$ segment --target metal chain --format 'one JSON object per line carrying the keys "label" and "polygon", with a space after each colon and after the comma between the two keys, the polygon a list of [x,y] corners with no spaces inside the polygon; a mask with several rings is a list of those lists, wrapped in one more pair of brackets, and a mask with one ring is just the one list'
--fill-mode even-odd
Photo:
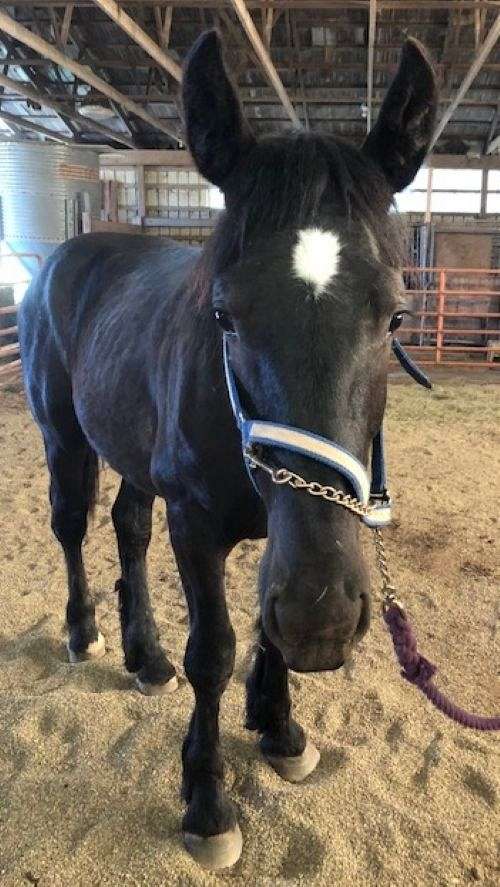
{"label": "metal chain", "polygon": [[374,542],[378,569],[382,578],[383,607],[385,611],[391,605],[397,605],[402,612],[403,607],[396,595],[396,589],[394,585],[389,571],[385,547],[381,529],[378,527],[374,529]]}
{"label": "metal chain", "polygon": [[330,486],[324,486],[316,482],[308,482],[299,475],[284,468],[275,468],[256,456],[253,451],[246,449],[245,455],[249,462],[251,468],[258,467],[268,474],[276,485],[288,485],[295,489],[302,489],[312,495],[340,505],[361,517],[369,515],[376,511],[376,507],[372,505],[365,505],[356,498]]}
{"label": "metal chain", "polygon": [[[321,498],[339,505],[361,517],[372,514],[377,508],[373,505],[365,505],[356,498],[330,486],[324,486],[316,482],[309,482],[299,475],[284,468],[275,468],[255,455],[254,450],[246,449],[245,454],[251,468],[259,468],[269,475],[273,483],[280,485],[288,485],[295,489],[303,489],[311,495]],[[383,605],[385,609],[392,604],[396,604],[402,611],[402,605],[396,597],[396,589],[392,581],[388,566],[385,545],[380,527],[375,527],[374,532],[374,541],[377,563],[382,580]]]}

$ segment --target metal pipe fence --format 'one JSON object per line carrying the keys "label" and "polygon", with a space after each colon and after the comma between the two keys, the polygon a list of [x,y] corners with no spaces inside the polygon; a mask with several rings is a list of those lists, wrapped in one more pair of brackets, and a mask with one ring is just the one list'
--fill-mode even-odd
{"label": "metal pipe fence", "polygon": [[[400,329],[399,338],[420,364],[469,369],[500,369],[500,270],[491,269],[435,268],[405,268],[403,273],[406,301],[411,313]],[[16,381],[20,377],[21,367],[16,319],[17,304],[0,307],[0,386]],[[0,255],[0,272],[2,261],[13,258],[33,258],[41,266],[42,258],[36,253],[11,253]],[[0,287],[7,287],[30,281],[15,280],[10,282],[0,279]]]}
{"label": "metal pipe fence", "polygon": [[411,314],[404,322],[398,335],[401,340],[421,364],[477,369],[481,368],[496,369],[500,368],[500,269],[434,268],[404,268],[405,298]]}

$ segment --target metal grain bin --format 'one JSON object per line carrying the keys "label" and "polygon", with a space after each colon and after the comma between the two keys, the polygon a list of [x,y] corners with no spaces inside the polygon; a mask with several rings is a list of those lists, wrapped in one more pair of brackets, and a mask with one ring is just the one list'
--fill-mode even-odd
{"label": "metal grain bin", "polygon": [[[52,144],[8,141],[0,144],[0,239],[4,239],[10,248],[20,253],[33,252],[45,258],[62,242],[80,232],[81,211],[90,211],[93,216],[99,217],[100,207],[100,189],[97,151],[91,149]],[[22,260],[32,274],[37,266],[28,260]]]}

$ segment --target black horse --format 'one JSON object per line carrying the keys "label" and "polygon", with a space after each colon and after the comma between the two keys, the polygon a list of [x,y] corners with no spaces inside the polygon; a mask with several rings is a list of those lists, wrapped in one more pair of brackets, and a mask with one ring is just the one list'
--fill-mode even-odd
{"label": "black horse", "polygon": [[[148,695],[175,688],[175,670],[162,649],[148,595],[145,559],[150,538],[152,504],[157,495],[167,500],[170,535],[189,608],[190,630],[184,666],[195,695],[195,707],[183,749],[184,837],[189,850],[202,864],[216,868],[234,864],[242,849],[234,808],[224,790],[218,726],[219,702],[233,670],[236,640],[227,613],[224,586],[225,559],[240,539],[268,537],[259,580],[261,619],[253,669],[247,683],[247,728],[259,732],[261,752],[284,778],[300,781],[315,767],[320,756],[291,715],[287,670],[310,671],[338,669],[369,623],[369,582],[361,551],[358,518],[344,509],[273,483],[262,470],[249,479],[224,377],[222,342],[225,329],[240,396],[248,415],[306,429],[340,443],[364,464],[384,413],[391,334],[401,313],[400,242],[391,197],[411,182],[428,150],[435,120],[436,90],[434,75],[422,48],[412,39],[404,47],[401,64],[375,125],[361,150],[317,133],[295,132],[256,141],[247,126],[222,60],[215,32],[202,34],[187,58],[183,87],[187,139],[197,169],[225,193],[226,208],[204,252],[167,241],[128,235],[86,235],[63,244],[51,257],[23,300],[19,318],[22,359],[30,406],[43,435],[49,471],[53,529],[64,550],[68,576],[68,652],[72,663],[105,653],[83,567],[81,548],[96,493],[99,456],[123,477],[112,512],[122,568],[118,586],[125,665]],[[269,448],[266,458],[311,478],[311,463],[300,454]],[[316,462],[313,479],[350,491],[345,477]]]}

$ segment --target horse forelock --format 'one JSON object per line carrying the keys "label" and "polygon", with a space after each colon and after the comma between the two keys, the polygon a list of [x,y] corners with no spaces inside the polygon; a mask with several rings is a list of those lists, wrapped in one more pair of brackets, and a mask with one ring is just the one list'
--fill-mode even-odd
{"label": "horse forelock", "polygon": [[293,232],[297,248],[291,255],[291,271],[311,283],[316,294],[320,294],[337,269],[339,250],[359,241],[359,230],[364,232],[367,259],[381,262],[391,267],[400,267],[403,253],[402,226],[396,213],[391,211],[391,193],[384,177],[361,151],[332,137],[305,133],[263,138],[230,177],[226,194],[226,208],[222,213],[194,271],[192,283],[198,306],[209,303],[213,279],[239,260],[248,245],[287,230]]}

